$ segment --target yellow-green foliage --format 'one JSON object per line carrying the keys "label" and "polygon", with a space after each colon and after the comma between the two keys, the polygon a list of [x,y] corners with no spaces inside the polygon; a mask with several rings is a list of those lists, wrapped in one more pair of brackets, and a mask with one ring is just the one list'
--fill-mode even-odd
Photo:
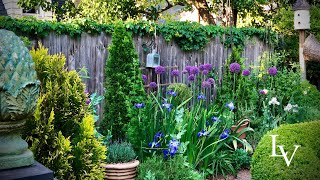
{"label": "yellow-green foliage", "polygon": [[177,95],[175,99],[178,103],[176,104],[179,104],[188,99],[192,96],[192,94],[191,90],[186,84],[182,83],[176,83],[172,84],[168,86],[168,90],[172,90],[176,92],[177,94]]}
{"label": "yellow-green foliage", "polygon": [[[320,121],[315,121],[311,122],[301,123],[298,124],[284,125],[267,133],[261,140],[252,158],[251,170],[252,174],[252,179],[268,179],[272,180],[283,179],[320,179],[320,138]],[[294,145],[302,145],[297,150],[288,168],[283,157],[270,157],[272,150],[272,139],[270,135],[278,135],[276,139],[277,145],[283,145],[285,152],[288,152],[287,157],[290,159],[294,150]],[[277,148],[277,155],[281,154],[279,148]]]}
{"label": "yellow-green foliage", "polygon": [[74,147],[74,156],[75,156],[73,164],[74,164],[74,173],[79,174],[78,179],[103,179],[104,175],[104,172],[100,165],[104,162],[106,150],[105,146],[101,146],[101,142],[96,139],[94,135],[94,115],[87,115],[83,120],[80,125],[80,129],[79,136],[75,140],[76,144]]}
{"label": "yellow-green foliage", "polygon": [[105,148],[94,136],[94,128],[93,117],[90,113],[86,104],[86,96],[84,92],[85,87],[76,71],[67,71],[64,67],[66,58],[62,55],[48,55],[48,50],[41,46],[36,50],[31,50],[31,54],[34,61],[38,77],[41,83],[41,90],[40,100],[37,107],[34,119],[28,120],[26,131],[26,139],[31,146],[37,160],[49,168],[54,171],[54,176],[59,179],[103,179],[103,174],[101,164],[105,158]]}

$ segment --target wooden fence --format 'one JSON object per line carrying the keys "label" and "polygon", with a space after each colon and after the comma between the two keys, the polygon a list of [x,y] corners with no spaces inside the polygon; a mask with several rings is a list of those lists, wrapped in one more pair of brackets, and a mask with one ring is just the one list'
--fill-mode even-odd
{"label": "wooden fence", "polygon": [[[105,65],[108,55],[107,49],[111,42],[111,36],[103,34],[93,36],[85,33],[79,38],[72,38],[67,35],[58,35],[54,33],[50,33],[50,35],[45,38],[40,40],[43,45],[49,49],[49,53],[52,54],[63,53],[66,57],[66,67],[70,70],[78,70],[83,67],[87,67],[89,78],[84,80],[88,92],[96,92],[100,95],[104,95],[104,71]],[[224,47],[219,38],[213,38],[202,51],[185,52],[181,50],[175,42],[167,42],[160,36],[155,41],[158,47],[158,52],[160,56],[162,66],[177,66],[180,72],[188,65],[198,65],[206,63],[211,63],[218,72],[221,78],[222,67],[225,61],[232,51]],[[264,43],[256,37],[246,40],[245,47],[242,56],[246,58],[245,64],[248,66],[257,63],[260,55],[269,48]],[[146,63],[146,57],[148,52],[143,52],[143,44],[151,41],[149,37],[143,37],[135,36],[133,38],[136,50],[140,60],[141,66],[144,67]],[[168,70],[161,78],[161,83],[166,84],[171,84],[173,81]],[[180,76],[177,82],[186,82],[186,76]],[[99,108],[99,114],[102,114],[102,108]]]}

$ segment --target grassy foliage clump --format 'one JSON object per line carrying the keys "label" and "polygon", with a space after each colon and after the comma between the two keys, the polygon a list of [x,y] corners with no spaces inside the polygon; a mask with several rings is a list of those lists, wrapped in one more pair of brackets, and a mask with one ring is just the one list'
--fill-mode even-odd
{"label": "grassy foliage clump", "polygon": [[107,160],[106,158],[107,163],[124,163],[129,162],[133,160],[137,157],[135,153],[131,144],[126,142],[119,143],[117,142],[110,145],[107,152]]}

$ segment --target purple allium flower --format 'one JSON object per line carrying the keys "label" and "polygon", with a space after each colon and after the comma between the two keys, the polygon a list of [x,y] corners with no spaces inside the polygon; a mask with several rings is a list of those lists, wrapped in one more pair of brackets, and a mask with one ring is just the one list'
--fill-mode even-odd
{"label": "purple allium flower", "polygon": [[262,89],[264,90],[260,90],[259,93],[262,95],[266,95],[268,92],[268,90],[266,89]]}
{"label": "purple allium flower", "polygon": [[200,65],[199,68],[200,72],[201,71],[205,70],[204,65]]}
{"label": "purple allium flower", "polygon": [[235,107],[233,103],[234,102],[229,102],[231,103],[226,104],[226,107],[230,109],[230,111],[233,111]]}
{"label": "purple allium flower", "polygon": [[171,71],[171,76],[175,77],[179,76],[179,72],[180,74],[179,70],[176,69]]}
{"label": "purple allium flower", "polygon": [[195,79],[195,77],[192,73],[188,78],[189,81],[194,81]]}
{"label": "purple allium flower", "polygon": [[202,84],[202,88],[210,88],[211,86],[210,82],[206,81],[203,81]]}
{"label": "purple allium flower", "polygon": [[206,100],[206,96],[205,96],[201,94],[199,94],[197,98],[199,100],[204,99],[202,100]]}
{"label": "purple allium flower", "polygon": [[224,130],[222,134],[220,135],[220,139],[224,139],[228,138],[230,134],[230,130],[229,129],[225,129],[227,130]]}
{"label": "purple allium flower", "polygon": [[190,70],[190,74],[191,74],[195,75],[199,73],[199,69],[195,66],[193,66]]}
{"label": "purple allium flower", "polygon": [[86,98],[86,103],[88,106],[91,102],[91,99],[90,98]]}
{"label": "purple allium flower", "polygon": [[149,87],[155,89],[153,88],[157,88],[157,84],[154,82],[150,82]]}
{"label": "purple allium flower", "polygon": [[211,119],[215,122],[221,122],[221,121],[218,117],[212,116],[212,118]]}
{"label": "purple allium flower", "polygon": [[143,74],[142,77],[143,81],[146,82],[147,80],[147,75]]}
{"label": "purple allium flower", "polygon": [[272,76],[275,76],[277,73],[277,68],[275,67],[270,67],[268,71],[268,74]]}
{"label": "purple allium flower", "polygon": [[175,92],[171,89],[166,93],[169,95],[171,95],[175,97],[176,95],[177,97],[177,93]]}
{"label": "purple allium flower", "polygon": [[250,70],[246,69],[247,70],[243,70],[242,73],[243,76],[249,76],[251,74]]}
{"label": "purple allium flower", "polygon": [[182,72],[183,74],[187,74],[189,72],[187,70],[183,70]]}
{"label": "purple allium flower", "polygon": [[190,73],[192,66],[186,66],[185,69],[188,73]]}
{"label": "purple allium flower", "polygon": [[157,66],[155,69],[155,73],[157,74],[161,74],[165,73],[165,68],[162,66]]}
{"label": "purple allium flower", "polygon": [[204,69],[208,71],[211,71],[212,69],[212,64],[204,64]]}
{"label": "purple allium flower", "polygon": [[164,103],[163,102],[162,107],[165,107],[170,113],[172,105],[173,104],[168,103]]}
{"label": "purple allium flower", "polygon": [[204,75],[206,75],[210,72],[209,71],[205,69],[205,70],[202,71],[203,76]]}
{"label": "purple allium flower", "polygon": [[169,151],[167,150],[162,150],[163,154],[164,152],[164,157],[165,159],[168,158],[169,154]]}
{"label": "purple allium flower", "polygon": [[239,73],[240,71],[240,65],[237,63],[231,63],[229,68],[230,70],[230,72],[235,73]]}
{"label": "purple allium flower", "polygon": [[138,109],[145,107],[145,104],[143,103],[135,103],[134,106]]}
{"label": "purple allium flower", "polygon": [[212,78],[208,78],[207,80],[211,85],[215,83],[215,80]]}

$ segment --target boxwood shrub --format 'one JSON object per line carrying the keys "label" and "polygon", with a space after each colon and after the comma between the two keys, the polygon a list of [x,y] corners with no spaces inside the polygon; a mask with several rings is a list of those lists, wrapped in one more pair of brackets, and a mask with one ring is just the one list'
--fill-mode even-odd
{"label": "boxwood shrub", "polygon": [[[312,122],[308,122],[288,125],[284,125],[267,133],[260,141],[254,154],[253,154],[251,167],[252,179],[320,179],[320,138],[320,121],[314,121]],[[276,138],[277,155],[282,155],[278,146],[283,144],[285,152],[288,152],[287,156],[289,161],[295,148],[294,145],[302,145],[297,150],[289,166],[288,167],[283,157],[271,157],[272,149],[272,137],[269,135],[278,135]]]}

